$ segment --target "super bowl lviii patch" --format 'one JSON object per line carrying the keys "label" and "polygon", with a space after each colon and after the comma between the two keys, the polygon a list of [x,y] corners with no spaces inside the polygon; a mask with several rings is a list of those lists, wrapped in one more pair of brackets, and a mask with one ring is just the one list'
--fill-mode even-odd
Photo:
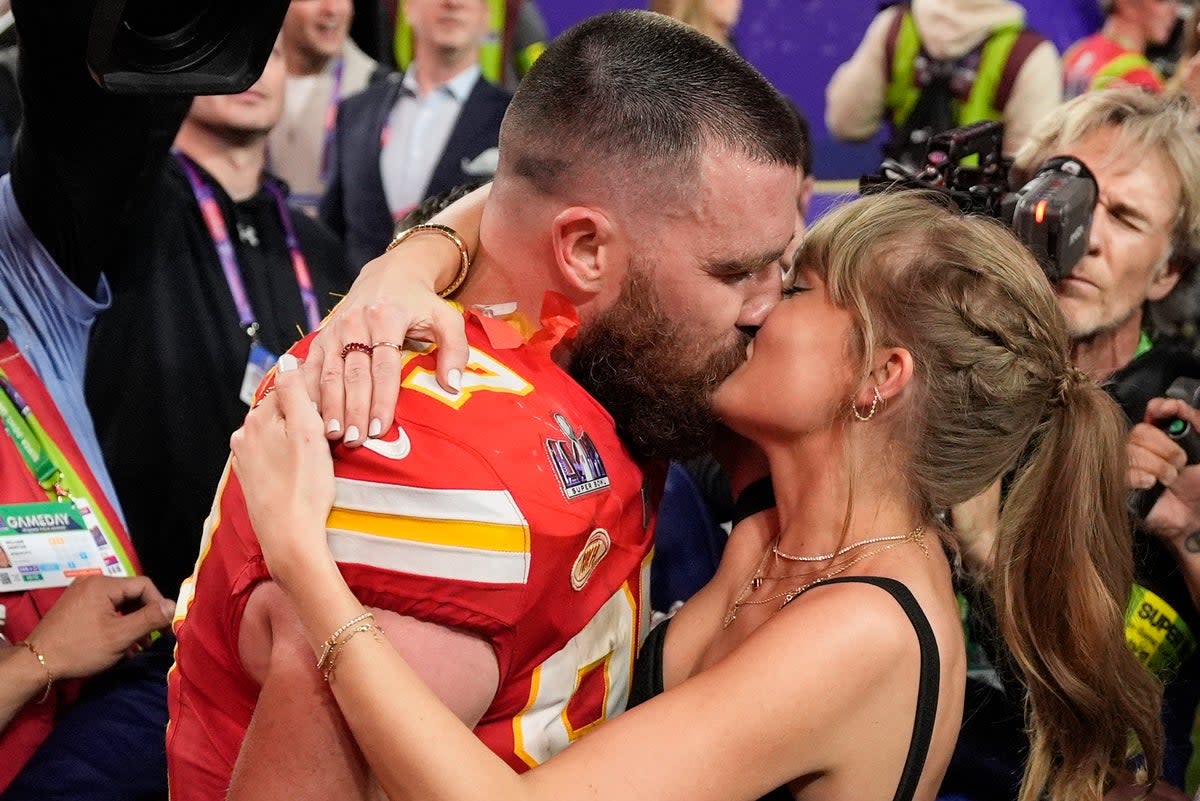
{"label": "super bowl lviii patch", "polygon": [[565,497],[570,499],[608,488],[610,480],[598,450],[587,432],[577,432],[565,416],[556,412],[553,417],[565,439],[546,439],[545,444],[549,458]]}

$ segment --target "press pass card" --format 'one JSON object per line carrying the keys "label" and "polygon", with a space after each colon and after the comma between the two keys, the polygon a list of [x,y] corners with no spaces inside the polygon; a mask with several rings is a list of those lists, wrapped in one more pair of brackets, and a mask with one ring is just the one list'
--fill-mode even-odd
{"label": "press pass card", "polygon": [[255,341],[251,346],[239,394],[239,399],[249,406],[253,406],[255,392],[267,374],[277,361],[277,356]]}
{"label": "press pass card", "polygon": [[0,593],[66,586],[79,576],[88,575],[125,576],[126,572],[113,545],[85,503],[46,502],[0,505]]}

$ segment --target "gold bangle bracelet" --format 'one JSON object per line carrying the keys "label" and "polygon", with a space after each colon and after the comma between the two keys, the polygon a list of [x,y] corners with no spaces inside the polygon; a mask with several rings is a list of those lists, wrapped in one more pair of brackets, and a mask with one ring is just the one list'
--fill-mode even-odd
{"label": "gold bangle bracelet", "polygon": [[459,271],[448,285],[436,293],[439,297],[446,298],[452,294],[460,287],[467,277],[471,264],[471,260],[466,245],[456,231],[448,226],[434,223],[413,226],[397,234],[386,248],[385,252],[389,252],[411,237],[424,233],[433,233],[444,237],[454,244],[459,251],[460,257]]}
{"label": "gold bangle bracelet", "polygon": [[48,666],[44,655],[36,648],[34,644],[28,641],[15,642],[15,646],[22,646],[28,649],[38,661],[46,675],[46,685],[42,694],[36,703],[41,705],[48,699],[51,692],[55,678]]}

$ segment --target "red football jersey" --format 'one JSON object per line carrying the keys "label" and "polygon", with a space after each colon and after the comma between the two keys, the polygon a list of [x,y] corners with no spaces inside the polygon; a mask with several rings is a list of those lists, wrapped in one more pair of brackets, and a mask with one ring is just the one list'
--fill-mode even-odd
{"label": "red football jersey", "polygon": [[[328,522],[329,545],[351,587],[363,603],[479,635],[492,645],[499,663],[499,691],[475,731],[482,740],[517,770],[538,764],[625,706],[636,648],[648,629],[648,571],[655,508],[662,477],[649,482],[618,439],[610,415],[548,357],[549,344],[497,347],[479,319],[467,324],[471,353],[460,394],[448,394],[437,385],[430,354],[405,354],[399,426],[358,449],[335,448],[336,500]],[[170,676],[168,749],[172,795],[177,800],[223,798],[259,689],[242,669],[237,652],[238,631],[247,596],[267,576],[236,478],[227,472],[208,522],[196,571],[183,588],[179,605],[177,663]],[[307,340],[292,351],[303,357]]]}

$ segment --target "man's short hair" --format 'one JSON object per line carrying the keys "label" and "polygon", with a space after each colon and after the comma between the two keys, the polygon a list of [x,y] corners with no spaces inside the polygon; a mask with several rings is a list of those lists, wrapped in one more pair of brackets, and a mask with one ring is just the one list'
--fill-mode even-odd
{"label": "man's short hair", "polygon": [[805,161],[805,143],[786,101],[753,67],[731,51],[685,25],[658,14],[626,10],[594,17],[568,30],[545,51],[519,86],[508,110],[500,135],[501,162],[498,176],[515,175],[530,181],[541,193],[559,194],[573,179],[633,170],[644,180],[685,180],[694,174],[708,146],[761,162],[798,167]]}
{"label": "man's short hair", "polygon": [[1120,143],[1114,150],[1137,152],[1158,151],[1177,173],[1181,189],[1179,210],[1170,240],[1173,254],[1180,258],[1190,258],[1200,251],[1200,134],[1196,130],[1191,102],[1182,94],[1168,96],[1154,95],[1136,88],[1115,88],[1086,93],[1060,106],[1041,122],[1015,157],[1014,178],[1025,180],[1047,159],[1061,154],[1061,147],[1104,129],[1114,127],[1120,130]]}

